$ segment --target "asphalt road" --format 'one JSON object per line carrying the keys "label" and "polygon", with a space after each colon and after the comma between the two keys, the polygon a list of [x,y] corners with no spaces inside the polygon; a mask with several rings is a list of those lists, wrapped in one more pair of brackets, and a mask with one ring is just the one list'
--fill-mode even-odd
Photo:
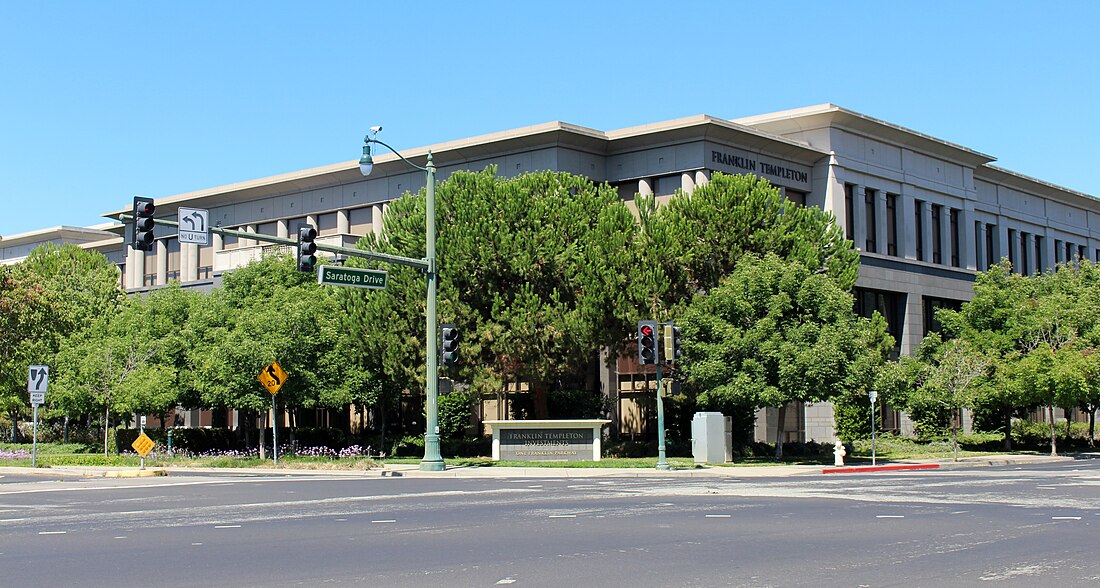
{"label": "asphalt road", "polygon": [[1093,586],[1100,583],[1100,459],[1053,465],[922,472],[798,476],[782,478],[655,478],[522,479],[236,476],[56,480],[10,475],[0,479],[0,585],[7,586],[346,586],[1029,586]]}

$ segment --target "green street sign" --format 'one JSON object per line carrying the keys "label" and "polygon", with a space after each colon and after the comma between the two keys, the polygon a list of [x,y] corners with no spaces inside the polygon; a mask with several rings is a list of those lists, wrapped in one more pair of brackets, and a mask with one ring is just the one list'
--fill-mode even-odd
{"label": "green street sign", "polygon": [[324,285],[357,287],[361,288],[382,289],[386,287],[388,272],[381,270],[376,270],[322,265],[318,267],[318,283]]}

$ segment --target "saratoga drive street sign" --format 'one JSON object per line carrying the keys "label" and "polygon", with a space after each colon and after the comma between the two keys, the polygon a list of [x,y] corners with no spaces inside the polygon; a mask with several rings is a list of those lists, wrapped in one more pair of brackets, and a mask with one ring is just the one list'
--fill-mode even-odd
{"label": "saratoga drive street sign", "polygon": [[383,289],[386,287],[388,272],[380,270],[332,266],[323,266],[318,266],[318,283],[324,285],[360,287],[361,288]]}

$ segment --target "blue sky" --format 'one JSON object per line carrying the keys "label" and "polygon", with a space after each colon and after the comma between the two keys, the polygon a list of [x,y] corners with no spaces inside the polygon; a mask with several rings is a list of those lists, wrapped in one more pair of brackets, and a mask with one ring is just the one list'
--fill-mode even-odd
{"label": "blue sky", "polygon": [[364,132],[373,124],[386,126],[381,137],[399,150],[555,120],[608,130],[698,114],[732,118],[830,102],[993,155],[1001,166],[1100,197],[1096,139],[1100,134],[1100,45],[1095,40],[1100,2],[925,1],[921,2],[692,2],[496,2],[280,1],[100,2],[9,0],[0,5],[0,235],[56,226],[97,224],[102,213],[126,207],[133,194],[159,197],[358,158]]}

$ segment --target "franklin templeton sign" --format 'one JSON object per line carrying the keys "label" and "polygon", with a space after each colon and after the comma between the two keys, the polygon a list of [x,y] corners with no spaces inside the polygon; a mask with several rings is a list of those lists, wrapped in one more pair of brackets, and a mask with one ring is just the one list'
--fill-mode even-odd
{"label": "franklin templeton sign", "polygon": [[484,421],[493,429],[493,458],[498,460],[515,461],[598,461],[600,457],[600,428],[609,421],[601,419],[582,419],[578,420],[516,421]]}
{"label": "franklin templeton sign", "polygon": [[774,184],[809,190],[810,178],[809,168],[769,158],[749,152],[723,147],[712,146],[709,148],[708,167],[726,173],[743,174],[747,173],[766,178]]}

